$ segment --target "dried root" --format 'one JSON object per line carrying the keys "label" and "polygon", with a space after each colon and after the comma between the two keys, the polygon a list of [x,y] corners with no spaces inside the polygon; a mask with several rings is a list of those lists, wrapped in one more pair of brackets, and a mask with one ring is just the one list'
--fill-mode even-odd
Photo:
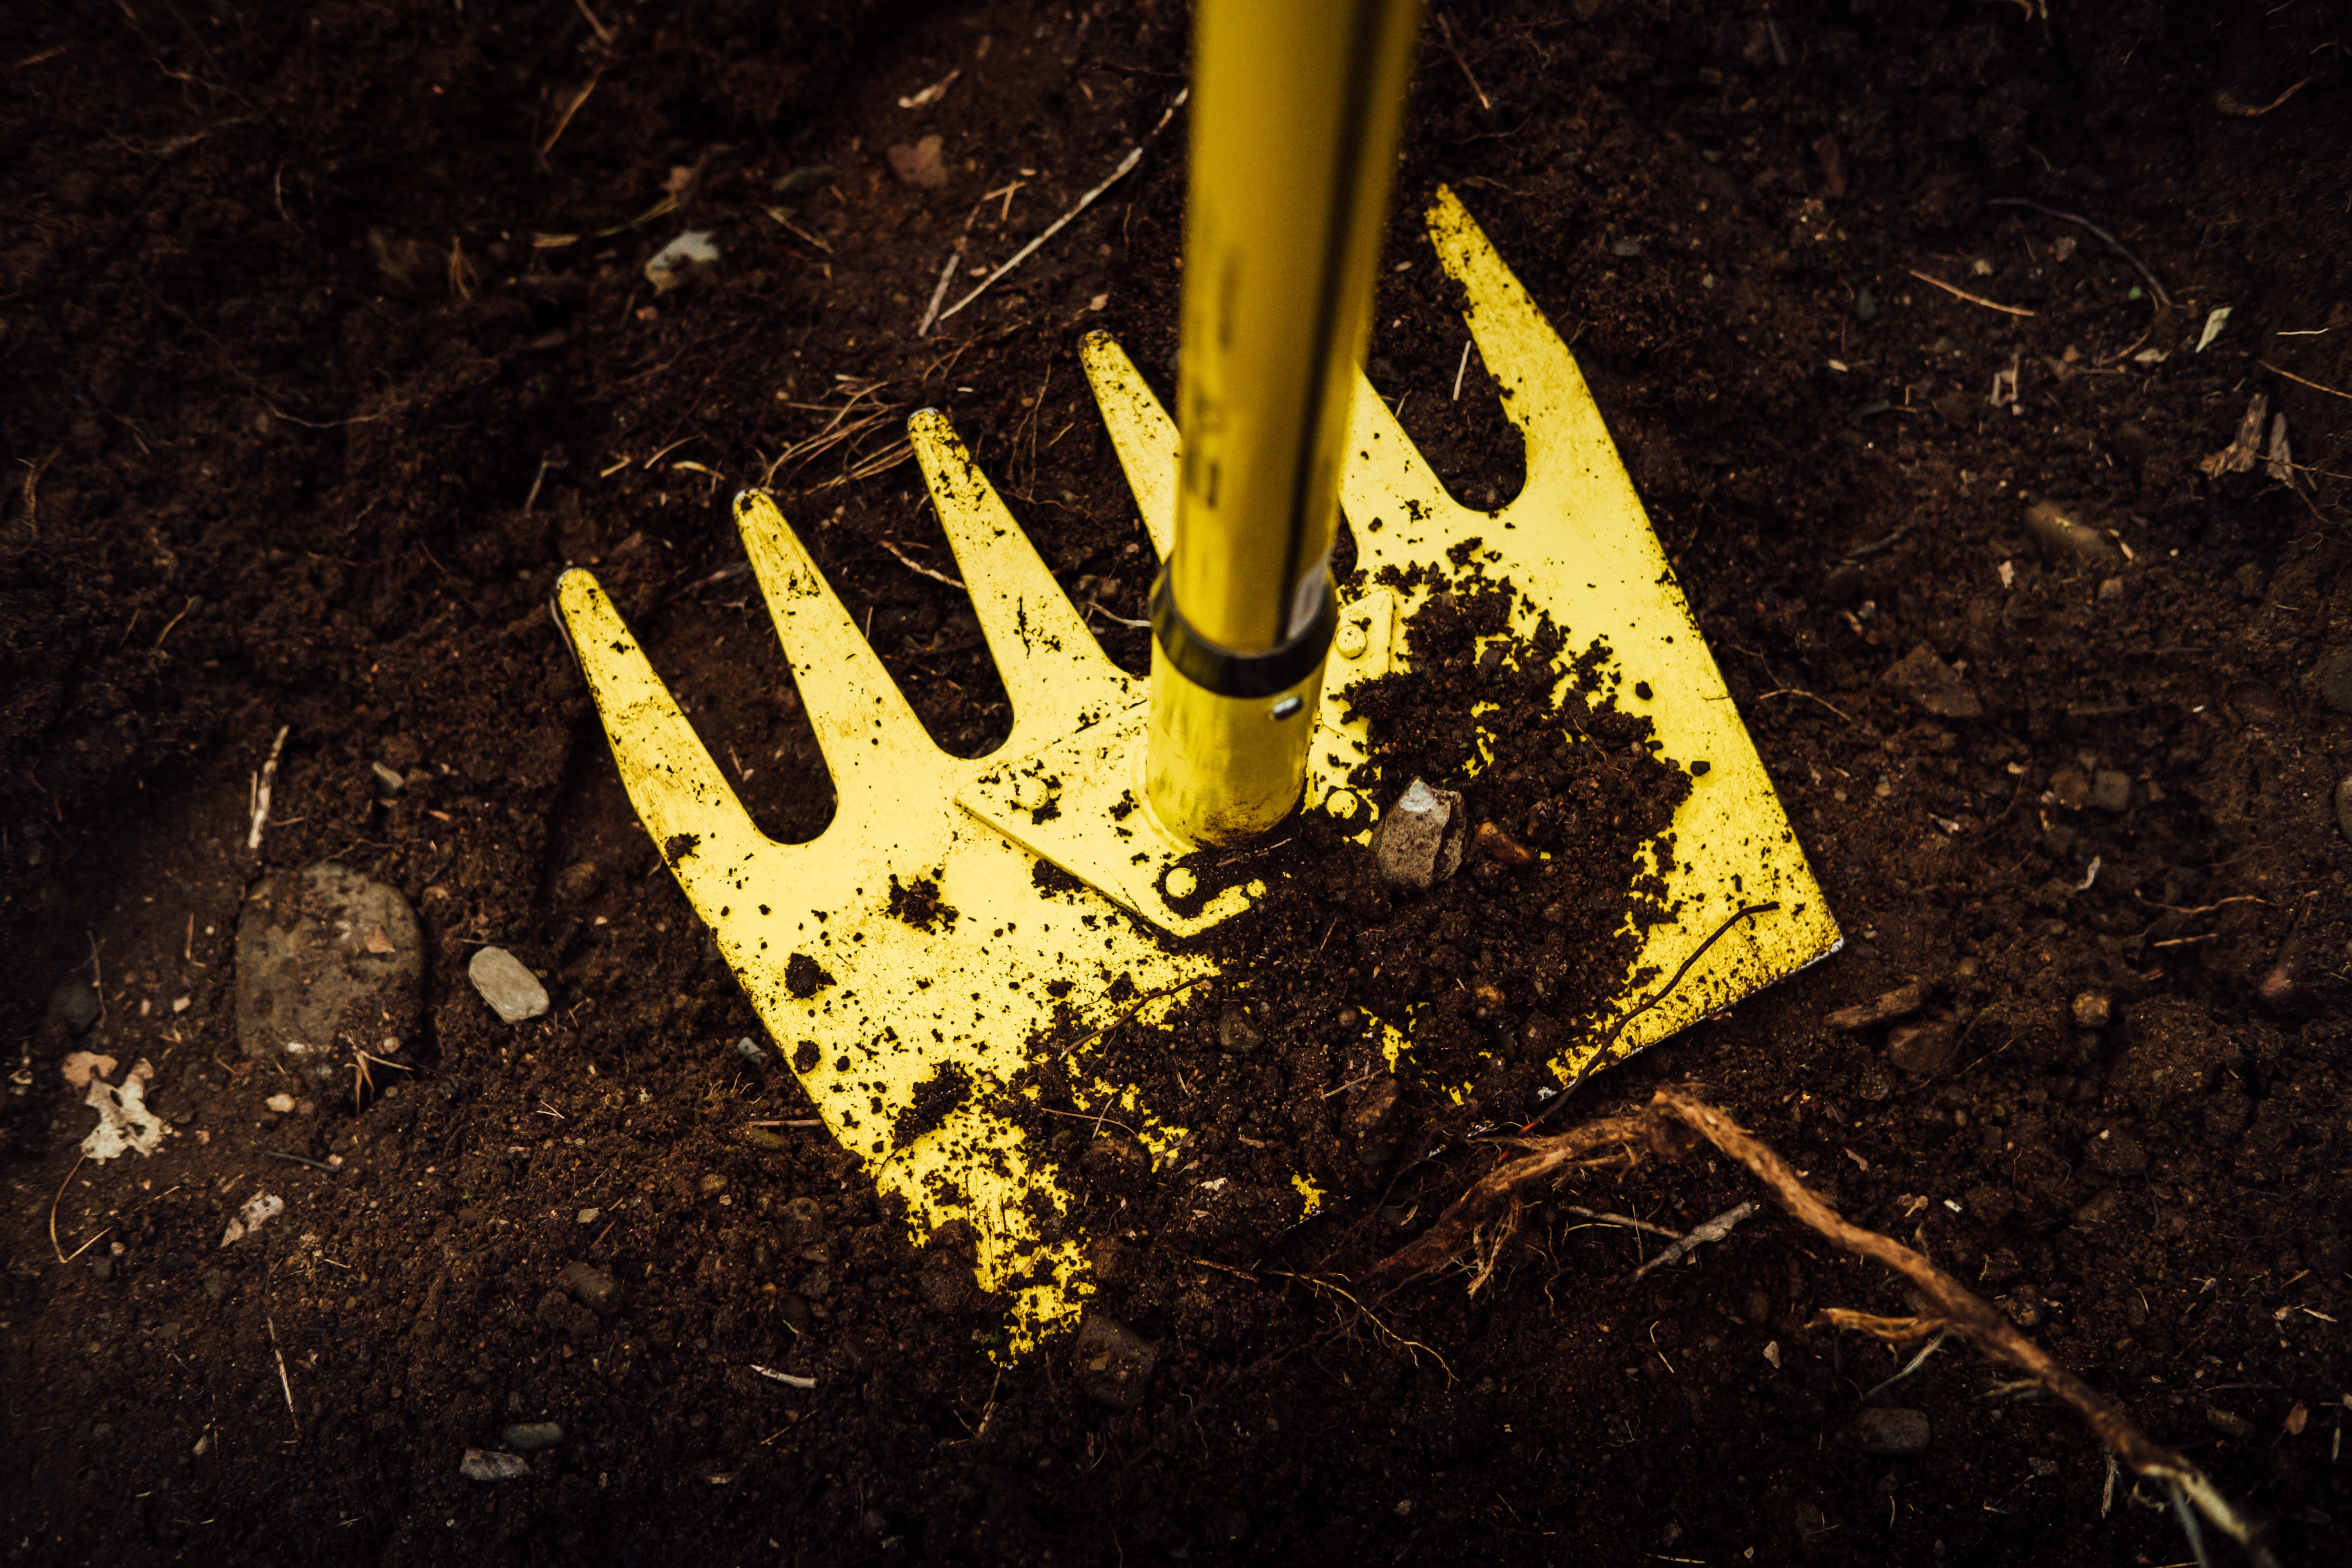
{"label": "dried root", "polygon": [[[1549,1137],[1517,1142],[1524,1154],[1497,1167],[1464,1194],[1424,1235],[1374,1267],[1366,1284],[1387,1291],[1432,1273],[1477,1247],[1478,1233],[1517,1210],[1528,1191],[1570,1170],[1616,1162],[1633,1164],[1645,1153],[1673,1159],[1693,1145],[1693,1133],[1747,1167],[1792,1216],[1852,1253],[1873,1259],[1905,1278],[1923,1299],[1916,1317],[1887,1318],[1837,1309],[1822,1314],[1831,1326],[1861,1331],[1896,1343],[1946,1332],[1959,1335],[1989,1355],[2021,1369],[2032,1383],[2075,1409],[2111,1451],[2136,1473],[2165,1484],[2186,1522],[2189,1507],[2241,1544],[2260,1568],[2275,1568],[2276,1561],[2253,1527],[2186,1457],[2148,1438],[2112,1403],[2053,1360],[1997,1310],[1916,1251],[1884,1235],[1850,1224],[1801,1180],[1780,1156],[1713,1107],[1678,1089],[1661,1089],[1641,1115],[1605,1119]],[[1481,1280],[1491,1270],[1496,1246],[1481,1256]]]}

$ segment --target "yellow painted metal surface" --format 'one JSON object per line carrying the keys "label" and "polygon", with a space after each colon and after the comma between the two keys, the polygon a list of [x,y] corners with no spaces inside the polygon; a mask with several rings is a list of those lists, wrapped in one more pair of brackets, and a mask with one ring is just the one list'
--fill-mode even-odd
{"label": "yellow painted metal surface", "polygon": [[[1422,0],[1199,0],[1195,14],[1179,385],[1184,443],[1176,489],[1175,543],[1155,591],[1145,792],[1159,822],[1191,843],[1236,845],[1274,828],[1299,801],[1322,677],[1339,471],[1397,153]],[[1250,659],[1279,657],[1279,669],[1239,673]]]}
{"label": "yellow painted metal surface", "polygon": [[[943,417],[926,412],[912,421],[912,442],[1014,710],[1010,740],[986,759],[957,759],[937,749],[780,513],[764,494],[738,498],[738,524],[840,797],[834,823],[812,843],[782,845],[760,834],[591,574],[567,573],[558,600],[635,807],[827,1124],[884,1191],[904,1195],[918,1239],[951,1219],[971,1223],[982,1285],[1012,1293],[1013,1351],[1079,1310],[1087,1293],[1083,1237],[1040,1239],[1037,1205],[1068,1205],[1006,1106],[1024,1066],[1061,1059],[1089,1102],[1110,1097],[1156,1154],[1170,1151],[1184,1131],[1149,1120],[1131,1088],[1101,1079],[1089,1037],[1127,1016],[1153,1020],[1211,969],[1164,940],[1245,914],[1253,888],[1185,914],[1181,840],[1156,824],[1140,798],[1144,689],[1110,663]],[[1576,649],[1600,636],[1614,649],[1620,702],[1651,717],[1669,758],[1711,764],[1675,818],[1675,862],[1659,868],[1680,918],[1652,928],[1612,1010],[1625,1051],[1652,1042],[1835,949],[1839,933],[1570,355],[1456,200],[1442,191],[1428,217],[1441,260],[1469,293],[1468,324],[1527,442],[1527,487],[1498,510],[1467,509],[1447,494],[1367,383],[1357,378],[1342,496],[1362,568],[1434,564],[1472,537],[1487,576],[1518,587],[1522,634],[1547,610]],[[1306,808],[1331,810],[1364,834],[1374,812],[1345,782],[1364,757],[1362,726],[1346,722],[1346,686],[1403,662],[1403,627],[1429,589],[1344,596],[1310,758]],[[1178,455],[1175,428],[1117,346],[1098,337],[1084,351],[1097,397],[1156,549],[1168,544]],[[1737,910],[1767,904],[1706,951],[1663,1002],[1640,973],[1674,974]],[[1086,885],[1051,892],[1033,874],[1042,856]],[[1596,1048],[1596,1035],[1551,1064],[1565,1079]],[[1392,1058],[1408,1049],[1409,1021],[1382,1034]]]}

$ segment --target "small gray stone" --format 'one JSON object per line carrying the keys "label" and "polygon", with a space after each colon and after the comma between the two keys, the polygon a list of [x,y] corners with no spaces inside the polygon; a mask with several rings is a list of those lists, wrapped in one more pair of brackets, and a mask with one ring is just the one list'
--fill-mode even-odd
{"label": "small gray stone", "polygon": [[559,1280],[579,1302],[604,1317],[610,1317],[620,1310],[622,1303],[622,1289],[613,1278],[590,1264],[576,1261],[567,1265],[559,1274]]}
{"label": "small gray stone", "polygon": [[487,946],[477,951],[467,966],[468,976],[479,994],[505,1023],[517,1024],[542,1015],[550,1009],[550,996],[537,977],[510,953],[501,948]]}
{"label": "small gray stone", "polygon": [[551,1421],[513,1424],[503,1430],[502,1439],[509,1447],[528,1453],[554,1446],[563,1441],[565,1434],[560,1424]]}
{"label": "small gray stone", "polygon": [[1218,1034],[1221,1048],[1231,1054],[1246,1054],[1256,1049],[1262,1042],[1262,1036],[1250,1021],[1244,1010],[1236,1006],[1226,1009],[1220,1020]]}
{"label": "small gray stone", "polygon": [[1928,1446],[1932,1435],[1928,1418],[1923,1412],[1908,1409],[1872,1408],[1860,1411],[1850,1428],[1855,1443],[1868,1453],[1896,1458],[1919,1453]]}
{"label": "small gray stone", "polygon": [[517,1455],[469,1447],[464,1451],[459,1472],[466,1479],[479,1482],[492,1482],[530,1476],[530,1472],[528,1463]]}
{"label": "small gray stone", "polygon": [[768,1052],[749,1036],[738,1039],[734,1046],[735,1053],[745,1061],[761,1071],[767,1071],[773,1064],[772,1059]]}
{"label": "small gray stone", "polygon": [[1611,247],[1612,255],[1620,258],[1633,258],[1640,257],[1643,253],[1643,247],[1640,241],[1626,239],[1613,242]]}
{"label": "small gray stone", "polygon": [[2352,712],[2352,648],[2347,648],[2335,654],[2323,668],[2318,681],[2320,696],[2328,705],[2340,711]]}
{"label": "small gray stone", "polygon": [[1927,1077],[1947,1070],[1954,1060],[1958,1044],[1958,1029],[1949,1022],[1936,1021],[1906,1024],[1891,1030],[1888,1038],[1888,1059],[1902,1071],[1916,1077]]}
{"label": "small gray stone", "polygon": [[402,773],[381,762],[370,763],[376,795],[381,800],[388,802],[395,799],[404,793],[407,782]]}
{"label": "small gray stone", "polygon": [[1880,682],[1935,716],[1956,719],[1969,719],[1980,716],[1984,708],[1974,690],[1923,641],[1883,675]]}
{"label": "small gray stone", "polygon": [[2089,805],[2110,814],[2120,814],[2127,808],[2130,799],[2132,781],[2127,773],[2115,770],[2100,770],[2094,776],[2089,795]]}
{"label": "small gray stone", "polygon": [[101,1012],[100,999],[93,986],[85,979],[75,977],[60,982],[52,991],[48,1004],[48,1013],[62,1021],[76,1037],[84,1034],[98,1021]]}
{"label": "small gray stone", "polygon": [[2101,991],[2086,991],[2077,994],[2072,1001],[2071,1013],[2074,1022],[2080,1027],[2091,1029],[2105,1028],[2113,1020],[2113,1004],[2111,994]]}
{"label": "small gray stone", "polygon": [[2341,780],[2335,790],[2335,814],[2339,831],[2347,841],[2352,841],[2352,775]]}
{"label": "small gray stone", "polygon": [[1072,1349],[1074,1379],[1080,1391],[1102,1405],[1119,1410],[1134,1409],[1143,1402],[1158,1355],[1151,1346],[1113,1318],[1090,1310],[1075,1339]]}
{"label": "small gray stone", "polygon": [[1857,321],[1866,323],[1875,320],[1879,312],[1878,304],[1872,290],[1864,288],[1858,290],[1853,306],[1853,313]]}
{"label": "small gray stone", "polygon": [[1416,777],[1377,826],[1372,845],[1381,876],[1389,885],[1424,890],[1453,874],[1460,863],[1466,834],[1463,797],[1455,792],[1436,790]]}
{"label": "small gray stone", "polygon": [[424,948],[415,914],[399,891],[330,860],[268,878],[247,899],[236,938],[236,1018],[241,1050],[248,1057],[279,1061],[318,1084],[339,1081],[356,1046],[374,1050],[387,1034],[409,1037],[417,1016]]}

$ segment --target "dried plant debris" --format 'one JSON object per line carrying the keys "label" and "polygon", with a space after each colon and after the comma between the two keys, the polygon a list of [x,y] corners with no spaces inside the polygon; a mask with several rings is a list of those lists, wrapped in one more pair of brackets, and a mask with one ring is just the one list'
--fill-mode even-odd
{"label": "dried plant debris", "polygon": [[1846,1221],[1775,1152],[1717,1109],[1684,1089],[1664,1089],[1638,1113],[1596,1121],[1546,1138],[1502,1141],[1522,1152],[1475,1183],[1420,1237],[1376,1264],[1365,1282],[1390,1290],[1467,1259],[1474,1291],[1490,1272],[1502,1238],[1517,1225],[1523,1207],[1561,1173],[1604,1165],[1630,1168],[1648,1158],[1677,1160],[1704,1141],[1750,1171],[1790,1215],[1853,1255],[1880,1263],[1904,1279],[1920,1303],[1916,1314],[1897,1319],[1832,1308],[1821,1314],[1829,1325],[1906,1344],[1953,1333],[2023,1373],[2028,1383],[2074,1409],[2123,1464],[2166,1487],[2200,1561],[2205,1555],[2195,1521],[2200,1517],[2242,1544],[2253,1563],[2273,1568],[2276,1561],[2257,1530],[2183,1454],[2151,1440],[2111,1401],[2093,1389],[2025,1336],[2012,1320],[1908,1246]]}

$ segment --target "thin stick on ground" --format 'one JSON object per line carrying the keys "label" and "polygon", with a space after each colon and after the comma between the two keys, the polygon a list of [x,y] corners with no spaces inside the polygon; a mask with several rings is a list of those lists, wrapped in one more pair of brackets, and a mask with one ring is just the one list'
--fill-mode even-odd
{"label": "thin stick on ground", "polygon": [[2082,216],[2058,210],[2026,197],[1989,198],[1987,205],[2025,207],[2059,220],[2078,226],[2100,239],[2137,270],[2146,280],[2158,301],[2168,309],[2174,308],[2174,302],[2150,268],[2106,230]]}
{"label": "thin stick on ground", "polygon": [[898,545],[886,539],[877,541],[884,549],[898,560],[900,563],[918,574],[956,589],[968,592],[965,584],[951,576],[923,565],[908,557]]}
{"label": "thin stick on ground", "polygon": [[290,1418],[296,1421],[299,1433],[299,1420],[290,1387],[290,1380],[274,1325],[274,1317],[266,1316],[266,1321],[281,1381],[281,1384]]}
{"label": "thin stick on ground", "polygon": [[1657,1256],[1636,1269],[1634,1277],[1637,1280],[1654,1270],[1681,1259],[1700,1246],[1724,1239],[1731,1230],[1758,1212],[1759,1206],[1754,1201],[1748,1201],[1730,1208],[1678,1237]]}
{"label": "thin stick on ground", "polygon": [[81,1154],[61,1181],[58,1192],[53,1200],[48,1220],[48,1231],[54,1251],[60,1264],[69,1263],[70,1259],[64,1252],[57,1234],[57,1212],[64,1192],[88,1155]]}
{"label": "thin stick on ground", "polygon": [[2161,1482],[2202,1518],[2238,1542],[2259,1568],[2276,1568],[2276,1560],[2252,1525],[2192,1462],[2141,1432],[2122,1411],[2023,1335],[2006,1316],[1918,1253],[1885,1235],[1850,1224],[1805,1184],[1776,1152],[1741,1129],[1726,1114],[1685,1091],[1665,1088],[1637,1115],[1602,1119],[1547,1138],[1519,1141],[1526,1152],[1473,1184],[1423,1236],[1373,1267],[1366,1286],[1390,1291],[1475,1251],[1477,1233],[1524,1200],[1522,1194],[1565,1170],[1595,1163],[1595,1152],[1612,1146],[1631,1163],[1645,1152],[1675,1159],[1702,1139],[1750,1171],[1790,1215],[1851,1253],[1879,1263],[1901,1276],[1924,1300],[1919,1316],[1893,1320],[1836,1310],[1824,1315],[1827,1322],[1902,1342],[1943,1330],[1967,1340],[1990,1357],[2022,1370],[2030,1382],[2074,1408],[2104,1443],[2137,1474]]}
{"label": "thin stick on ground", "polygon": [[1596,1067],[1605,1061],[1616,1040],[1633,1019],[1663,1003],[1713,945],[1745,919],[1778,910],[1781,906],[1775,900],[1743,907],[1726,919],[1684,962],[1669,980],[1647,998],[1618,1018],[1576,1075],[1555,1099],[1519,1130],[1523,1134],[1548,1119],[1567,1102]]}
{"label": "thin stick on ground", "polygon": [[257,852],[269,813],[274,783],[285,742],[290,730],[289,726],[281,726],[261,771],[254,793],[251,824],[248,837],[247,850]]}
{"label": "thin stick on ground", "polygon": [[2352,393],[2347,393],[2314,382],[2258,359],[2257,363],[2266,370],[2306,387],[2336,396],[2352,399]]}
{"label": "thin stick on ground", "polygon": [[1988,309],[2019,317],[2033,317],[2038,313],[2029,309],[2001,304],[1961,289],[1916,269],[1906,268],[1909,275],[1946,291],[1961,300]]}
{"label": "thin stick on ground", "polygon": [[1189,97],[1189,89],[1180,92],[1150,133],[1130,150],[1105,180],[1081,196],[1070,208],[964,296],[937,316],[938,322],[953,316],[1045,244],[1135,167],[1148,147]]}

